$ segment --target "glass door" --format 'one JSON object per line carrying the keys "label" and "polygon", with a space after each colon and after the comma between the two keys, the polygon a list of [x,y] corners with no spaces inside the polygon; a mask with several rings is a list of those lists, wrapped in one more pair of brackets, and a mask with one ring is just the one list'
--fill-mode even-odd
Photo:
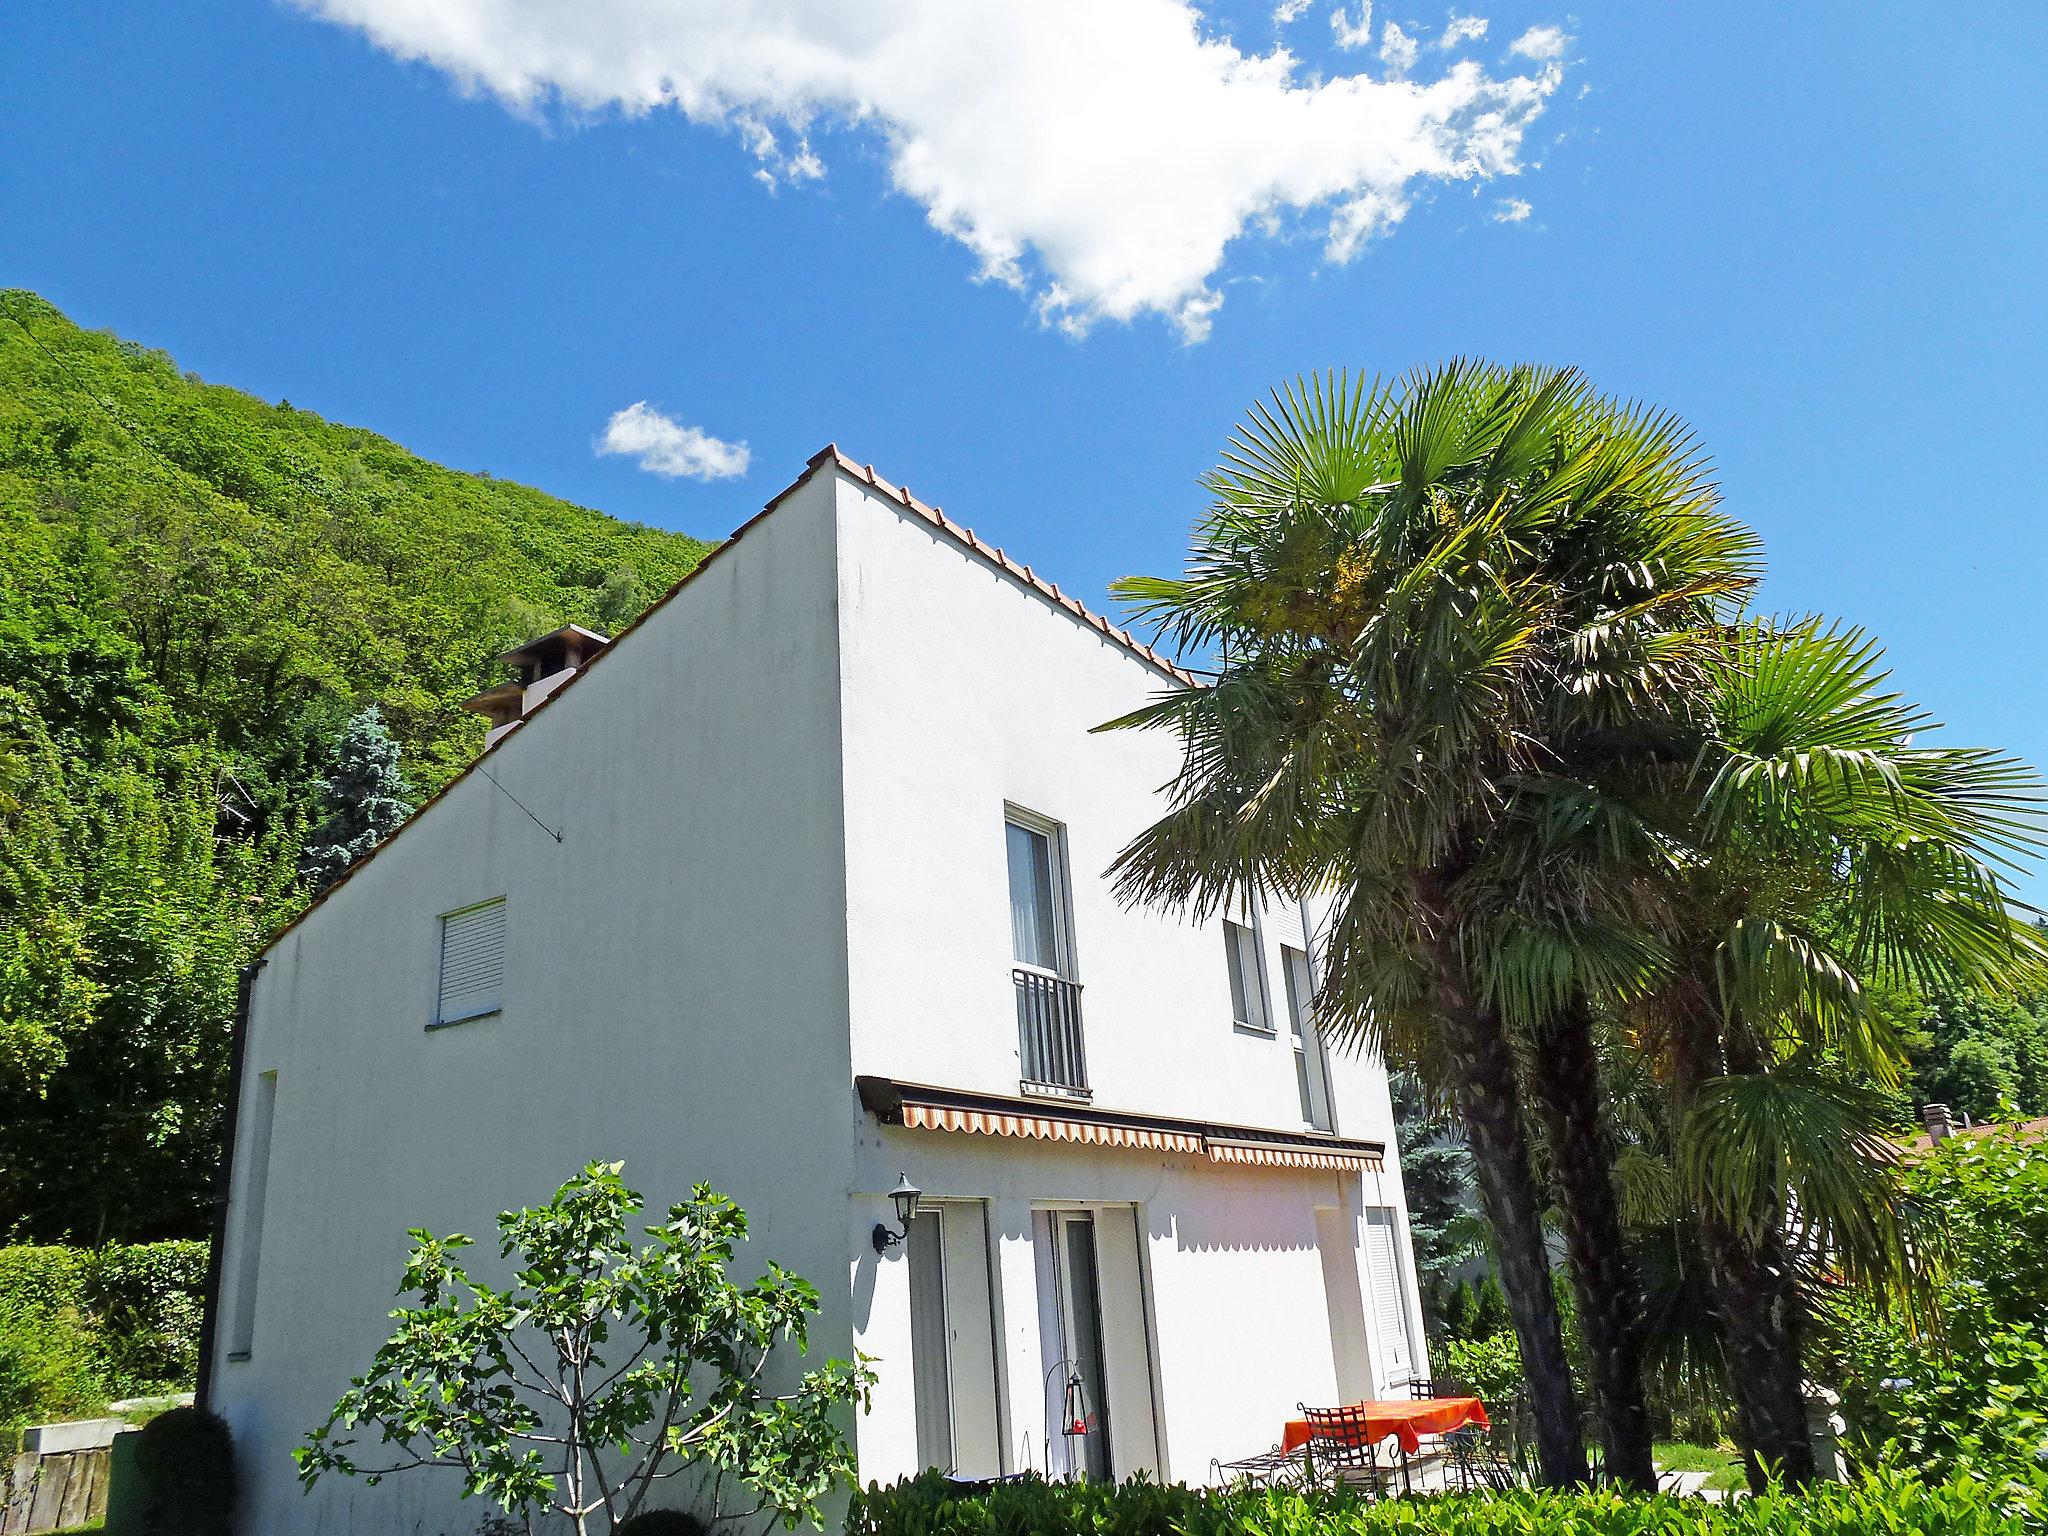
{"label": "glass door", "polygon": [[1097,1480],[1109,1480],[1112,1466],[1098,1258],[1093,1214],[1087,1212],[1054,1213],[1060,1321],[1065,1358],[1060,1430],[1070,1448],[1069,1465],[1073,1472]]}

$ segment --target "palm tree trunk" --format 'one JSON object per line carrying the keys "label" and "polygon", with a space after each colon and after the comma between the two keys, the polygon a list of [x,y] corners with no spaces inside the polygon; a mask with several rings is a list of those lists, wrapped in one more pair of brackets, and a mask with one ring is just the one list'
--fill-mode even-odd
{"label": "palm tree trunk", "polygon": [[1588,1482],[1588,1466],[1548,1260],[1538,1187],[1532,1172],[1514,1057],[1502,1020],[1479,1003],[1466,975],[1437,881],[1424,874],[1412,882],[1417,902],[1431,935],[1436,1010],[1443,1023],[1482,1208],[1493,1234],[1496,1261],[1517,1339],[1534,1420],[1539,1474],[1548,1486],[1563,1488]]}
{"label": "palm tree trunk", "polygon": [[1591,1021],[1577,1008],[1555,1023],[1536,1062],[1536,1083],[1565,1230],[1608,1479],[1627,1487],[1653,1492],[1656,1484],[1651,1431],[1642,1382],[1642,1297],[1634,1266],[1625,1242],[1613,1180],[1613,1145],[1605,1127]]}
{"label": "palm tree trunk", "polygon": [[[1708,1281],[1751,1487],[1760,1490],[1771,1472],[1794,1486],[1812,1482],[1816,1469],[1806,1428],[1802,1357],[1803,1309],[1783,1231],[1783,1212],[1765,1213],[1760,1235],[1744,1233],[1723,1217],[1705,1210],[1699,1218]],[[1712,987],[1703,984],[1694,990],[1694,1006],[1677,1010],[1674,1061],[1674,1107],[1682,1116],[1708,1078],[1759,1064],[1738,1031],[1724,1036],[1711,1003]]]}
{"label": "palm tree trunk", "polygon": [[1782,1230],[1774,1222],[1761,1237],[1738,1233],[1726,1222],[1711,1216],[1703,1221],[1710,1281],[1716,1300],[1752,1489],[1761,1489],[1770,1473],[1795,1486],[1812,1482],[1817,1473],[1806,1422],[1801,1352],[1803,1311]]}

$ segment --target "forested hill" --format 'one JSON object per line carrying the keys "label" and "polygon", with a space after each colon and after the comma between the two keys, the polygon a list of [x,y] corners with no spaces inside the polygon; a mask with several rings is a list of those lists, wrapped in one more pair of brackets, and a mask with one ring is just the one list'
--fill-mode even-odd
{"label": "forested hill", "polygon": [[0,292],[0,1236],[136,1236],[203,1231],[235,970],[257,941],[305,897],[298,864],[347,720],[374,703],[397,741],[413,799],[432,792],[480,748],[484,724],[458,704],[496,674],[490,660],[511,644],[569,620],[612,631],[702,559],[711,546],[421,459],[380,436],[198,380],[159,351],[75,326],[35,294]]}

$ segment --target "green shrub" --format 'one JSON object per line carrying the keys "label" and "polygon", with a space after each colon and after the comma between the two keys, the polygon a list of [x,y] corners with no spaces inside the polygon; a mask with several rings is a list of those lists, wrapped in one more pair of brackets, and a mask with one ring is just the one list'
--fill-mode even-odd
{"label": "green shrub", "polygon": [[1439,1312],[1441,1335],[1446,1342],[1466,1340],[1472,1338],[1477,1316],[1478,1305],[1475,1292],[1469,1280],[1462,1278],[1444,1292]]}
{"label": "green shrub", "polygon": [[13,1321],[54,1314],[79,1307],[85,1256],[82,1250],[67,1247],[23,1245],[0,1247],[0,1328]]}
{"label": "green shrub", "polygon": [[1907,1171],[1907,1192],[1946,1225],[1946,1250],[1935,1294],[1942,1336],[1930,1339],[1854,1294],[1838,1298],[1824,1310],[1816,1354],[1822,1372],[1841,1392],[1853,1448],[1864,1458],[1888,1452],[1936,1475],[1963,1468],[1990,1477],[2031,1477],[2048,1456],[2048,1220],[2048,1144],[2005,1135],[1952,1139]]}
{"label": "green shrub", "polygon": [[11,1449],[16,1433],[23,1425],[88,1414],[103,1402],[92,1343],[73,1312],[66,1310],[0,1316],[0,1451]]}
{"label": "green shrub", "polygon": [[149,1244],[110,1245],[90,1253],[82,1269],[81,1295],[98,1333],[105,1377],[114,1396],[127,1396],[188,1386],[195,1380],[208,1244],[197,1241],[169,1241]]}
{"label": "green shrub", "polygon": [[1515,1333],[1508,1331],[1478,1339],[1453,1341],[1444,1348],[1444,1374],[1489,1405],[1505,1405],[1520,1393],[1523,1385],[1523,1373]]}
{"label": "green shrub", "polygon": [[1475,1307],[1469,1337],[1485,1338],[1511,1328],[1512,1320],[1505,1294],[1497,1278],[1489,1272],[1482,1280],[1476,1291]]}
{"label": "green shrub", "polygon": [[[207,1245],[194,1240],[84,1248],[51,1245],[0,1247],[0,1332],[8,1333],[7,1362],[0,1370],[0,1424],[17,1412],[34,1419],[113,1398],[188,1388],[195,1379]],[[20,1408],[28,1375],[71,1381],[76,1343],[83,1340],[92,1387],[42,1388],[32,1407]],[[50,1330],[46,1348],[37,1344],[44,1329]]]}
{"label": "green shrub", "polygon": [[137,1461],[143,1480],[142,1536],[229,1536],[237,1493],[231,1431],[219,1416],[197,1408],[177,1408],[155,1417],[138,1432]]}
{"label": "green shrub", "polygon": [[[1729,1503],[1600,1492],[1452,1495],[1373,1502],[1351,1493],[1265,1490],[1201,1491],[1144,1482],[1050,1484],[1035,1478],[958,1496],[940,1473],[857,1494],[848,1512],[847,1536],[1276,1536],[1762,1536],[1904,1536],[2021,1536],[2030,1529],[2029,1507],[1995,1486],[1964,1478],[1931,1485],[1888,1467],[1853,1485],[1824,1484],[1799,1494],[1775,1490]],[[2034,1512],[2048,1508],[2035,1489]]]}

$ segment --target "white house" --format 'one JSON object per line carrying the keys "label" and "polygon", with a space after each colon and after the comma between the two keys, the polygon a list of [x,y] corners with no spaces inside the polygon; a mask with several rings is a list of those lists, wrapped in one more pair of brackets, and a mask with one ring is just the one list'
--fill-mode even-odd
{"label": "white house", "polygon": [[[489,1235],[496,1211],[539,1201],[590,1158],[618,1159],[657,1208],[704,1179],[751,1212],[746,1278],[774,1258],[821,1288],[813,1356],[874,1355],[881,1383],[856,1432],[862,1478],[888,1479],[931,1464],[987,1475],[1029,1468],[1204,1481],[1212,1463],[1271,1446],[1295,1407],[1398,1392],[1426,1369],[1388,1092],[1376,1063],[1324,1052],[1306,1015],[1311,947],[1300,910],[1267,910],[1201,926],[1117,904],[1101,872],[1158,810],[1179,753],[1168,734],[1089,731],[1188,677],[1041,577],[832,448],[617,641],[568,632],[517,653],[522,680],[479,699],[505,725],[483,757],[271,944],[246,993],[221,1280],[206,1377],[245,1460],[245,1532],[472,1532],[480,1515],[440,1472],[299,1492],[289,1454],[385,1337],[408,1226]],[[876,1250],[901,1175],[925,1194],[906,1242]],[[1088,1432],[1064,1433],[1077,1389]]]}

